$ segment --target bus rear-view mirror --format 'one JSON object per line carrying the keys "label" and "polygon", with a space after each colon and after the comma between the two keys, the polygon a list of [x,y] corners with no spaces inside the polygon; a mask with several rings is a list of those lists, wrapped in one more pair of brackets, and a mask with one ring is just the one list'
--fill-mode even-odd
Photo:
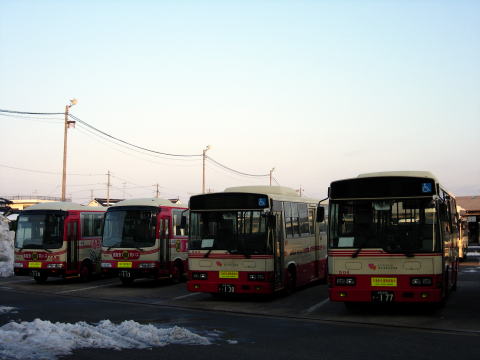
{"label": "bus rear-view mirror", "polygon": [[316,220],[318,222],[323,222],[325,218],[325,208],[323,206],[319,206],[317,207]]}

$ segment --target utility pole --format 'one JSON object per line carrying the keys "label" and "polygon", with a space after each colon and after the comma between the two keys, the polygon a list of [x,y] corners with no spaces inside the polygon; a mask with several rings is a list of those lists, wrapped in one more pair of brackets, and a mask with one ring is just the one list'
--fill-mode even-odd
{"label": "utility pole", "polygon": [[299,194],[300,198],[302,195],[302,191],[305,189],[303,189],[301,184],[298,190],[297,190]]}
{"label": "utility pole", "polygon": [[62,186],[61,199],[62,201],[66,201],[66,175],[67,153],[67,139],[68,129],[70,125],[74,126],[75,125],[75,121],[70,121],[69,118],[69,108],[77,104],[77,100],[75,99],[71,99],[69,105],[66,105],[65,110],[64,133],[64,144],[63,159],[62,182]]}
{"label": "utility pole", "polygon": [[91,201],[93,201],[94,197],[94,192],[93,194],[94,190],[92,189],[90,190],[91,194]]}
{"label": "utility pole", "polygon": [[107,208],[110,204],[110,185],[111,187],[110,180],[110,175],[111,177],[110,171],[108,171],[107,176],[107,198],[106,200]]}
{"label": "utility pole", "polygon": [[273,172],[275,169],[275,167],[274,167],[270,170],[269,174],[271,175],[269,175],[270,181],[269,185],[272,186],[272,179],[273,175],[272,177]]}
{"label": "utility pole", "polygon": [[206,153],[211,147],[212,146],[208,145],[207,146],[203,151],[203,163],[202,180],[202,194],[206,193],[205,192],[205,169]]}

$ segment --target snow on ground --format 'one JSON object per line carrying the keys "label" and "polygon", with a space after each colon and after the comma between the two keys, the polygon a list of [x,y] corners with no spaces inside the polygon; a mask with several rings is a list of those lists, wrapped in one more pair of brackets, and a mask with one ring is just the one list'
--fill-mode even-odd
{"label": "snow on ground", "polygon": [[15,307],[3,306],[0,305],[0,315],[5,313],[12,312],[16,312],[16,308]]}
{"label": "snow on ground", "polygon": [[158,328],[153,325],[143,325],[133,321],[125,321],[117,325],[108,320],[104,320],[94,325],[83,322],[78,322],[74,324],[45,321],[38,318],[31,322],[10,322],[0,327],[0,359],[17,360],[17,359],[54,360],[58,356],[71,354],[73,350],[83,348],[105,348],[117,350],[126,349],[142,349],[165,346],[171,344],[194,345],[211,345],[210,339],[194,333],[187,329],[176,326],[168,328]]}
{"label": "snow on ground", "polygon": [[14,232],[9,231],[8,223],[6,218],[0,215],[0,277],[7,277],[13,275],[14,249]]}

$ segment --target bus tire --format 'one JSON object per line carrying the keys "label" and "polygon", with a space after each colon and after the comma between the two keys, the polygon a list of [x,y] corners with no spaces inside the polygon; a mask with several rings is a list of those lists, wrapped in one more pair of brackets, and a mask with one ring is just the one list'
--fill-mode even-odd
{"label": "bus tire", "polygon": [[82,282],[86,282],[92,279],[91,278],[92,273],[90,264],[86,261],[84,262],[83,262],[80,268],[80,279]]}
{"label": "bus tire", "polygon": [[290,266],[287,271],[286,273],[285,286],[285,290],[287,294],[290,294],[294,292],[296,288],[296,273],[295,268],[294,266]]}
{"label": "bus tire", "polygon": [[126,278],[128,277],[120,277],[121,284],[125,286],[132,285],[134,281],[134,279],[130,277]]}
{"label": "bus tire", "polygon": [[34,276],[34,280],[35,280],[37,284],[43,284],[47,281],[48,275],[43,273],[38,276]]}
{"label": "bus tire", "polygon": [[175,284],[176,284],[180,283],[183,279],[183,265],[179,262],[181,261],[175,261],[175,262],[172,268],[172,273],[171,282]]}

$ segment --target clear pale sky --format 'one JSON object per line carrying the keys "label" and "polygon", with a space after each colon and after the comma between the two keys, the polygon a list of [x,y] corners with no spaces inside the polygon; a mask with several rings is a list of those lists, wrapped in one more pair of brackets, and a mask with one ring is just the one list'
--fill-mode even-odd
{"label": "clear pale sky", "polygon": [[[401,170],[431,170],[449,190],[459,195],[480,194],[479,140],[480,136],[480,1],[428,0],[195,1],[29,1],[4,0],[0,2],[0,109],[34,112],[63,112],[71,97],[79,100],[70,113],[117,138],[157,151],[178,154],[200,154],[207,144],[213,147],[206,153],[217,161],[239,171],[251,174],[266,174],[275,166],[274,175],[280,185],[304,189],[304,195],[325,198],[330,181],[372,171]],[[67,185],[67,195],[84,204],[91,196],[106,197],[107,170],[113,172],[111,197],[153,197],[158,182],[162,198],[179,196],[185,203],[190,195],[201,191],[202,162],[172,160],[144,155],[107,142],[77,126],[69,131],[68,174]],[[60,195],[63,143],[62,115],[37,119],[0,116],[1,152],[0,165],[0,195]],[[255,178],[236,175],[207,162],[206,187],[218,192],[233,185],[268,184],[268,177]]]}

